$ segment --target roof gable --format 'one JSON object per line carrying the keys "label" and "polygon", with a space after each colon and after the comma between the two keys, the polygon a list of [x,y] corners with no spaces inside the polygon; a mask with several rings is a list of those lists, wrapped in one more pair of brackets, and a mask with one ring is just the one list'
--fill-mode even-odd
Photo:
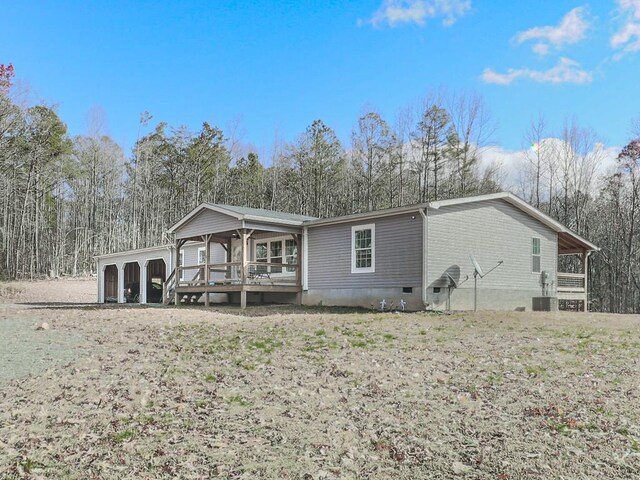
{"label": "roof gable", "polygon": [[313,220],[315,217],[306,216],[276,211],[246,207],[218,204],[202,203],[186,215],[166,231],[172,233],[179,229],[203,211],[210,210],[228,216],[241,221],[248,220],[282,225],[299,226],[308,220]]}

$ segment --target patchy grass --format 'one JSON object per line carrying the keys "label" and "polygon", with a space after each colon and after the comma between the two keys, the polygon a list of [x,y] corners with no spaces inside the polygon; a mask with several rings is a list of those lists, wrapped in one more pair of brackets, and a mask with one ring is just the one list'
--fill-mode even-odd
{"label": "patchy grass", "polygon": [[[376,313],[364,310],[264,306],[242,312],[232,306],[214,309],[190,308],[63,310],[0,310],[6,343],[25,346],[32,340],[45,367],[0,383],[0,478],[227,478],[387,479],[444,478],[510,479],[521,478],[596,478],[623,479],[640,477],[640,417],[637,381],[640,376],[640,317],[586,314],[472,313],[445,315]],[[69,350],[66,362],[53,362],[48,356],[62,348]],[[36,332],[32,327],[46,319],[53,329]]]}

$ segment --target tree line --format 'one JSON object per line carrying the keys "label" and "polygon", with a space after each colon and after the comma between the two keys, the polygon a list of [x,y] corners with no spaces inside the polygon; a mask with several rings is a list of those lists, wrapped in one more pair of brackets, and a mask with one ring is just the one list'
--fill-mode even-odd
{"label": "tree line", "polygon": [[[71,136],[53,108],[43,104],[23,106],[12,97],[13,68],[0,68],[0,278],[10,279],[94,273],[96,254],[146,247],[167,242],[165,231],[191,209],[203,202],[240,205],[327,217],[503,190],[504,179],[499,165],[480,163],[481,151],[492,142],[493,127],[484,102],[478,95],[434,94],[403,110],[390,122],[374,110],[366,111],[356,120],[349,143],[343,144],[332,128],[316,119],[292,142],[275,141],[272,151],[262,157],[231,130],[227,135],[219,128],[206,122],[196,131],[157,122],[146,112],[140,116],[138,137],[129,155],[100,128],[100,119],[95,119],[87,135]],[[549,132],[543,119],[534,122],[525,138],[532,146],[523,157],[517,194],[603,248],[591,258],[592,308],[612,312],[640,312],[639,242],[640,228],[640,140],[632,140],[620,153],[615,170],[604,174],[598,169],[605,153],[594,132],[569,121],[560,132]],[[566,269],[578,268],[574,259],[561,264]]]}

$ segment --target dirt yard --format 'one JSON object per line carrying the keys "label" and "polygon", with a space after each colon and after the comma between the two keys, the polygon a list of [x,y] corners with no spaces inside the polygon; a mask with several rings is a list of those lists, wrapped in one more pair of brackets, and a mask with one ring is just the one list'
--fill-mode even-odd
{"label": "dirt yard", "polygon": [[[446,479],[623,479],[640,478],[640,316],[575,314],[490,313],[445,315],[373,313],[272,307],[249,309],[244,316],[237,309],[171,308],[34,308],[6,304],[0,308],[0,478],[44,478],[99,479],[144,478]],[[45,321],[50,329],[35,330]]]}

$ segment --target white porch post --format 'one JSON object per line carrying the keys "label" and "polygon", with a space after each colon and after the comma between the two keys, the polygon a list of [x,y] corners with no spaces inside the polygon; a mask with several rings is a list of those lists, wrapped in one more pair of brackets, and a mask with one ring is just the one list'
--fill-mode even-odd
{"label": "white porch post", "polygon": [[297,251],[296,268],[296,285],[299,289],[296,293],[296,303],[300,306],[302,303],[302,286],[303,280],[302,271],[302,267],[304,260],[303,248],[302,247],[303,237],[301,233],[293,235],[296,246]]}
{"label": "white porch post", "polygon": [[141,273],[140,274],[140,304],[147,304],[147,276],[148,266],[149,260],[146,260],[140,268]]}
{"label": "white porch post", "polygon": [[125,265],[126,264],[122,263],[117,265],[118,273],[118,280],[117,289],[118,287],[117,295],[118,303],[125,303],[124,289],[125,287],[124,283],[125,279],[124,272]]}
{"label": "white porch post", "polygon": [[303,229],[302,240],[301,253],[302,261],[298,263],[302,273],[302,289],[307,292],[309,288],[308,283],[308,227],[304,226]]}

